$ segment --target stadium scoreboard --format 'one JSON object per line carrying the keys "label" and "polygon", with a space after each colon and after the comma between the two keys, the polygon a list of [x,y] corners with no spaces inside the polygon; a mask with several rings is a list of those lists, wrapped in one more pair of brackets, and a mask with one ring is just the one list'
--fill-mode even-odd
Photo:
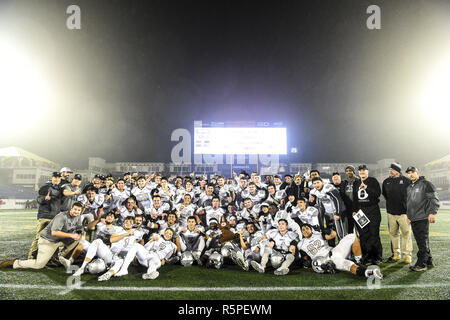
{"label": "stadium scoreboard", "polygon": [[233,154],[237,155],[242,154],[248,155],[257,154],[286,154],[287,150],[286,133],[286,129],[281,122],[245,121],[210,122],[198,121],[194,121],[194,154]]}

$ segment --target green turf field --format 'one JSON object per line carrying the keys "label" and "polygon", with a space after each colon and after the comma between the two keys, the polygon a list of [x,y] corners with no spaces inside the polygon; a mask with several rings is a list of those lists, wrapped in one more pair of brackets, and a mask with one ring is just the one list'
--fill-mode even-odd
{"label": "green turf field", "polygon": [[[317,274],[310,269],[294,269],[287,275],[282,277],[273,275],[273,271],[268,269],[265,274],[260,274],[255,271],[246,272],[234,265],[226,265],[222,270],[208,269],[199,266],[185,267],[178,265],[163,266],[160,270],[160,276],[155,280],[142,280],[136,269],[130,266],[129,275],[121,278],[113,278],[107,282],[98,283],[96,276],[88,274],[81,277],[82,283],[80,289],[67,287],[68,277],[63,267],[47,267],[41,270],[17,270],[9,269],[0,271],[0,299],[144,299],[217,299],[221,300],[238,299],[360,299],[368,300],[375,299],[401,300],[410,299],[450,299],[450,210],[440,210],[435,224],[430,227],[430,245],[436,267],[423,273],[412,272],[402,263],[385,263],[380,266],[385,277],[380,283],[372,283],[369,287],[365,279],[357,278],[349,273],[341,272],[334,275]],[[0,211],[0,261],[15,258],[25,259],[34,234],[36,219],[35,211],[19,211]],[[386,222],[386,212],[382,211],[381,237],[383,245],[384,257],[390,256],[390,248]],[[417,251],[414,238],[414,248],[413,263]]]}

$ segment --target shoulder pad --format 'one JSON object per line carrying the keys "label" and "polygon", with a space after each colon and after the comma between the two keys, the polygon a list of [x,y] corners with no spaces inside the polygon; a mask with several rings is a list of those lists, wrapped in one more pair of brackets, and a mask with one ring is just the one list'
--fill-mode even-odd
{"label": "shoulder pad", "polygon": [[324,192],[328,192],[332,191],[336,189],[333,185],[329,184],[325,184],[323,188],[323,189]]}

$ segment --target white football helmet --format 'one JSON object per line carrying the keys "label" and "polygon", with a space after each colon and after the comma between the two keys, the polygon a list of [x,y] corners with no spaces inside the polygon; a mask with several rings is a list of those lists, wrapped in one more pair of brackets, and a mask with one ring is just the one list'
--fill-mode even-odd
{"label": "white football helmet", "polygon": [[324,256],[320,256],[315,258],[314,258],[311,265],[313,270],[318,273],[325,273],[325,271],[326,270],[322,269],[321,265],[327,263],[327,262],[329,259],[328,257]]}
{"label": "white football helmet", "polygon": [[102,273],[105,271],[106,271],[106,265],[103,259],[98,258],[93,260],[87,265],[87,269],[89,273],[93,274],[97,274]]}

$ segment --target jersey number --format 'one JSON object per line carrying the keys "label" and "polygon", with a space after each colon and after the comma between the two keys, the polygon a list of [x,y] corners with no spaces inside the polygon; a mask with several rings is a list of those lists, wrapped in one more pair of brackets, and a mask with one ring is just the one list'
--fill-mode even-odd
{"label": "jersey number", "polygon": [[307,248],[311,255],[315,255],[318,251],[321,245],[321,241],[319,240],[315,240],[315,241],[308,245]]}

